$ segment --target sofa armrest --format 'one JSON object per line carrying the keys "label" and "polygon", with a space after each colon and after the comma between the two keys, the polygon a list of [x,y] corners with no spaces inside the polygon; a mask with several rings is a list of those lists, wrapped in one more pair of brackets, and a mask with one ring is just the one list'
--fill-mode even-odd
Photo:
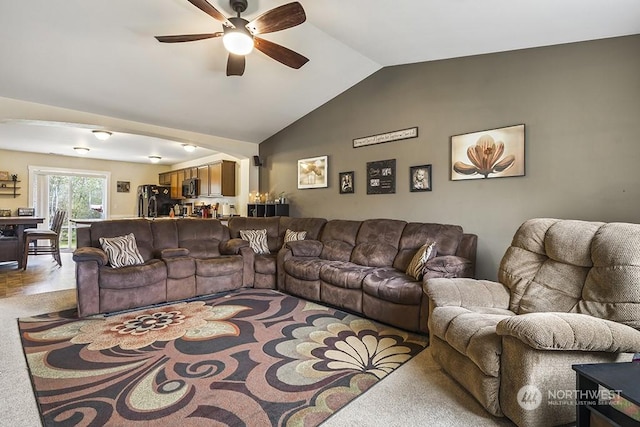
{"label": "sofa armrest", "polygon": [[574,313],[542,312],[513,316],[498,323],[496,331],[498,335],[514,337],[533,348],[539,350],[563,350],[620,353],[631,353],[640,352],[640,331],[626,325],[584,314]]}
{"label": "sofa armrest", "polygon": [[185,248],[168,248],[166,249],[162,249],[159,254],[161,259],[162,258],[172,258],[188,256],[189,254],[189,250]]}
{"label": "sofa armrest", "polygon": [[323,247],[322,242],[315,240],[301,240],[297,241],[286,242],[284,246],[290,250],[293,256],[298,257],[319,257],[322,251]]}
{"label": "sofa armrest", "polygon": [[98,266],[102,266],[107,265],[108,261],[108,257],[106,253],[99,248],[91,247],[80,247],[73,252],[73,260],[77,263],[81,262],[94,261],[98,263]]}
{"label": "sofa armrest", "polygon": [[508,288],[500,283],[491,281],[466,278],[432,278],[424,280],[423,289],[431,301],[436,307],[451,306],[455,306],[468,308],[481,307],[490,308],[509,309],[510,294]]}
{"label": "sofa armrest", "polygon": [[452,278],[459,277],[472,277],[474,273],[474,266],[471,260],[462,257],[451,255],[447,255],[445,256],[437,256],[427,261],[423,271],[424,277],[428,279],[440,277]]}
{"label": "sofa armrest", "polygon": [[249,247],[249,242],[245,240],[238,238],[232,238],[232,239],[220,242],[219,248],[222,255],[233,255],[240,254],[240,249],[245,247]]}

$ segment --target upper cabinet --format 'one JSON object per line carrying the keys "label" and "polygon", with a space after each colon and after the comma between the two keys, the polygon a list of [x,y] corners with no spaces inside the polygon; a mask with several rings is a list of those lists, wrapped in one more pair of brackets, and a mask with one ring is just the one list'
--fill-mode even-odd
{"label": "upper cabinet", "polygon": [[236,194],[236,163],[232,161],[224,160],[210,164],[174,171],[159,174],[159,183],[162,185],[171,185],[171,197],[177,199],[182,198],[182,181],[189,178],[199,178],[199,195],[202,197],[234,197]]}

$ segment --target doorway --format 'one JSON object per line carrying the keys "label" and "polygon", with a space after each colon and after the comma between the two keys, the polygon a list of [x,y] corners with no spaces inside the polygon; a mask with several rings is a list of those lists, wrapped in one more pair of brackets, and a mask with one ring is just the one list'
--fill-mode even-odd
{"label": "doorway", "polygon": [[45,217],[44,227],[48,228],[56,210],[63,209],[67,211],[67,216],[61,231],[60,244],[61,249],[72,249],[76,247],[76,228],[72,220],[79,219],[108,219],[108,192],[110,177],[110,172],[80,170],[64,168],[57,168],[35,167],[29,166],[30,175],[31,203],[35,210],[36,216]]}

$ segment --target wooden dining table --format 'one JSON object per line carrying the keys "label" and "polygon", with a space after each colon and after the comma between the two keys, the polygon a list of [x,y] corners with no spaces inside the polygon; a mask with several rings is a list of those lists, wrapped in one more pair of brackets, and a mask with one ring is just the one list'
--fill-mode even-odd
{"label": "wooden dining table", "polygon": [[40,217],[22,216],[12,217],[0,217],[0,228],[5,230],[0,237],[0,262],[9,262],[14,261],[18,263],[18,269],[23,269],[24,240],[24,229],[29,228],[36,227],[44,222],[44,218]]}

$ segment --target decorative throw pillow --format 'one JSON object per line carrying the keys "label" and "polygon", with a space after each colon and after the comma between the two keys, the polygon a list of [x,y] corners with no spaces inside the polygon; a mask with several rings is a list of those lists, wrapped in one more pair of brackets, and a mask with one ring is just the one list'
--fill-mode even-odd
{"label": "decorative throw pillow", "polygon": [[250,246],[256,254],[269,254],[270,252],[268,247],[267,238],[267,229],[262,229],[260,230],[240,230],[240,235],[242,239],[248,241]]}
{"label": "decorative throw pillow", "polygon": [[289,229],[287,229],[285,233],[284,240],[285,243],[293,241],[304,240],[306,236],[307,232],[305,231],[301,231],[295,232]]}
{"label": "decorative throw pillow", "polygon": [[435,255],[435,242],[430,242],[426,243],[418,250],[409,264],[406,271],[406,274],[412,277],[416,280],[421,280],[423,275],[424,267],[426,263],[432,256],[432,254]]}
{"label": "decorative throw pillow", "polygon": [[116,268],[133,265],[144,264],[144,259],[138,250],[134,234],[130,233],[126,235],[110,238],[99,237],[100,243],[104,252],[107,254],[111,267]]}

